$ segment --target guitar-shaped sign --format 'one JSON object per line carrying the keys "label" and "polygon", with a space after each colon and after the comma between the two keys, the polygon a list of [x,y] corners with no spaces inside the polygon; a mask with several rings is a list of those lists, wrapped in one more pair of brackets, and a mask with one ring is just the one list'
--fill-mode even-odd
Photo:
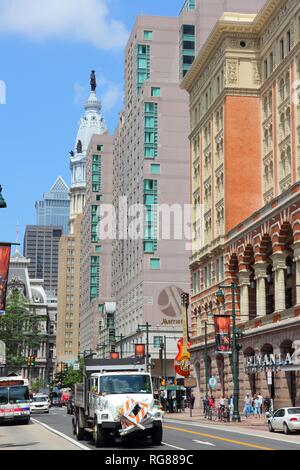
{"label": "guitar-shaped sign", "polygon": [[175,359],[174,364],[175,370],[177,374],[186,377],[190,376],[190,354],[188,350],[191,346],[188,340],[187,310],[189,305],[189,294],[182,294],[181,298],[182,304],[182,320],[183,334],[183,338],[178,341],[177,345],[179,352]]}

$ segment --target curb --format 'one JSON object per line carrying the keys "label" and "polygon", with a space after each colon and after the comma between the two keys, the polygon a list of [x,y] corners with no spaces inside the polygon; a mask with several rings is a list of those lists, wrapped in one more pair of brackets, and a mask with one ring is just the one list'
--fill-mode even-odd
{"label": "curb", "polygon": [[90,451],[91,450],[90,448],[85,446],[77,441],[62,433],[39,421],[35,419],[31,418],[31,421],[37,424],[38,424],[54,434],[55,434],[64,439],[68,441],[74,445],[78,447],[82,450],[86,450]]}

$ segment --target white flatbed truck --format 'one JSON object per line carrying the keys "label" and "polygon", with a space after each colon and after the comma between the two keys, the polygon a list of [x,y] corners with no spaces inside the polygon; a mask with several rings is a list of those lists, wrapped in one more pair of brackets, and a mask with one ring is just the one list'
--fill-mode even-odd
{"label": "white flatbed truck", "polygon": [[97,448],[112,444],[118,438],[124,438],[130,434],[133,438],[141,436],[151,436],[152,444],[156,446],[161,445],[163,433],[162,424],[163,413],[159,403],[154,399],[152,382],[150,373],[145,371],[145,360],[138,358],[128,358],[115,360],[86,359],[83,383],[75,385],[73,432],[79,441],[92,438]]}

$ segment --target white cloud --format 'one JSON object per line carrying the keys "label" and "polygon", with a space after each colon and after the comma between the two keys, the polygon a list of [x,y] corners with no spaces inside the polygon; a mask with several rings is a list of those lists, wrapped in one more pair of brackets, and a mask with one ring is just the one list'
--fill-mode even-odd
{"label": "white cloud", "polygon": [[109,17],[109,9],[107,4],[107,0],[0,0],[0,33],[8,33],[19,34],[35,40],[44,40],[53,39],[73,41],[88,42],[98,48],[107,50],[124,47],[128,37],[128,33],[123,23],[114,19]]}

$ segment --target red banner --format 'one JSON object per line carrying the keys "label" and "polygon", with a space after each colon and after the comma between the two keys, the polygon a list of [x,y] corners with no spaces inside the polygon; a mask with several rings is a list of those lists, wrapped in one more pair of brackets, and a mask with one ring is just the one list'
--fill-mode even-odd
{"label": "red banner", "polygon": [[11,247],[10,245],[0,245],[0,315],[4,313],[5,309],[6,299],[7,288],[9,268],[10,257]]}
{"label": "red banner", "polygon": [[216,343],[216,353],[232,353],[231,346],[230,336],[231,328],[231,317],[228,315],[215,315],[214,318],[215,327]]}

